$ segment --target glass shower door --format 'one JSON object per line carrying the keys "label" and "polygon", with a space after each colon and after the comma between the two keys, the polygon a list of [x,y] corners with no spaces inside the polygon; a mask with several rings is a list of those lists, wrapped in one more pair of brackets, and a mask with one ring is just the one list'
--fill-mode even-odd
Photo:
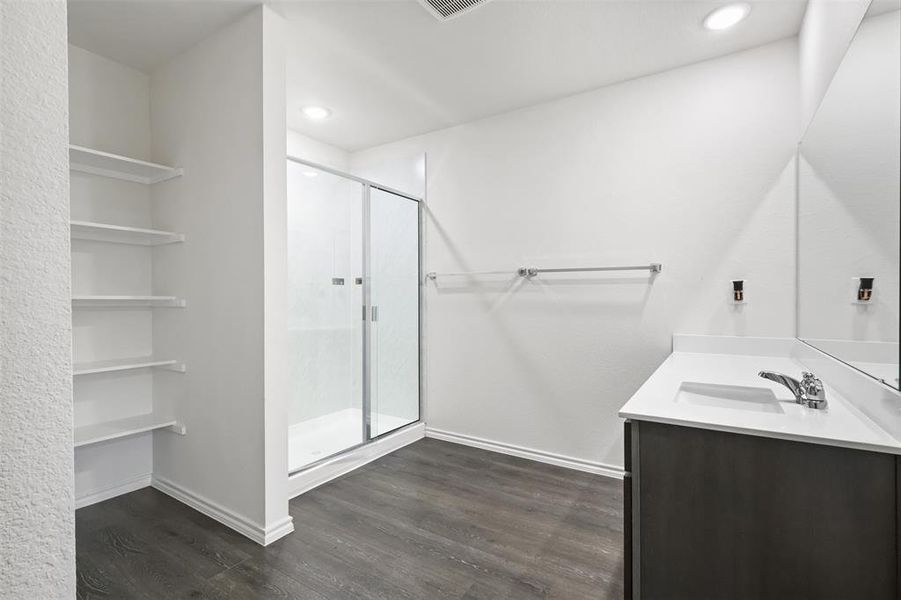
{"label": "glass shower door", "polygon": [[389,192],[365,180],[289,158],[287,224],[289,391],[289,473],[295,473],[420,419],[420,203],[400,194]]}
{"label": "glass shower door", "polygon": [[295,472],[311,464],[364,442],[363,379],[363,323],[361,317],[363,298],[363,216],[364,186],[359,182],[288,160],[288,201],[287,210],[289,345],[289,472]]}
{"label": "glass shower door", "polygon": [[368,213],[370,230],[368,252],[370,293],[369,369],[368,430],[371,439],[419,420],[420,372],[420,276],[419,253],[419,202],[372,186],[369,194]]}

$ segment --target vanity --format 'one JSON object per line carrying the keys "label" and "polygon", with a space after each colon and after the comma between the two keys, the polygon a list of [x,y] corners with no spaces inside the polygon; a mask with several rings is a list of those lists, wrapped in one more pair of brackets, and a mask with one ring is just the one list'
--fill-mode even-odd
{"label": "vanity", "polygon": [[[625,420],[625,477],[624,482],[627,598],[665,599],[710,598],[749,599],[898,598],[899,588],[899,461],[901,442],[876,421],[884,417],[867,413],[827,381],[844,380],[825,365],[830,358],[794,339],[719,338],[702,336],[674,336],[674,351],[619,412]],[[828,402],[823,409],[798,403],[789,388],[758,376],[761,369],[795,375],[820,367],[829,374],[823,392]],[[874,386],[868,393],[884,394]]]}
{"label": "vanity", "polygon": [[[899,378],[899,224],[901,55],[898,13],[873,2],[801,142],[797,157],[797,304],[796,339],[674,335],[673,352],[620,410],[624,423],[625,596],[631,599],[876,600],[901,598],[901,398]],[[729,290],[737,312],[755,301],[752,283],[737,278]]]}

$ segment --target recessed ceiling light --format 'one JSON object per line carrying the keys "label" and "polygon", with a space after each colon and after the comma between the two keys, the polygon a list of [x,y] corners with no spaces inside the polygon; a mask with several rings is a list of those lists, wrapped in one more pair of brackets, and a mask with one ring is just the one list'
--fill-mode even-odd
{"label": "recessed ceiling light", "polygon": [[746,3],[736,3],[724,6],[717,9],[712,12],[705,18],[703,23],[705,28],[716,31],[727,29],[735,25],[747,17],[751,9],[750,5]]}
{"label": "recessed ceiling light", "polygon": [[318,173],[314,171],[306,171],[303,173],[306,177],[311,178],[318,176]]}
{"label": "recessed ceiling light", "polygon": [[331,111],[325,107],[317,106],[306,106],[301,109],[304,115],[308,118],[312,120],[323,120],[331,115]]}

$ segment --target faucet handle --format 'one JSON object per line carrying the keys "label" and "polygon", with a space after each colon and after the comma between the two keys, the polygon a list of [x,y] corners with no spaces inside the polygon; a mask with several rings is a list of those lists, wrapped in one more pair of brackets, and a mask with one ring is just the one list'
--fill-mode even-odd
{"label": "faucet handle", "polygon": [[810,372],[802,372],[802,387],[807,405],[811,408],[825,408],[827,402],[824,387],[820,379]]}
{"label": "faucet handle", "polygon": [[802,378],[801,382],[806,391],[815,393],[823,390],[822,381],[813,374],[814,373],[804,371],[806,372],[802,372]]}

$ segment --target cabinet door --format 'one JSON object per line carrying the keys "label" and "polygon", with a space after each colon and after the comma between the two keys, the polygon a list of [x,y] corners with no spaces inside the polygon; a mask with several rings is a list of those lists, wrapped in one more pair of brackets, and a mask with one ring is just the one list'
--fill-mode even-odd
{"label": "cabinet door", "polygon": [[624,522],[623,575],[624,579],[623,583],[624,595],[625,600],[631,600],[633,596],[632,591],[632,579],[633,575],[632,566],[633,539],[632,520],[633,515],[632,508],[632,501],[633,483],[632,474],[627,472],[624,476],[623,482]]}
{"label": "cabinet door", "polygon": [[632,467],[632,422],[627,420],[624,424],[624,465],[623,494],[623,513],[624,517],[623,540],[623,575],[624,579],[623,583],[624,595],[625,600],[632,600],[632,569],[633,535],[632,522],[633,480],[631,471]]}
{"label": "cabinet door", "polygon": [[640,454],[634,456],[640,527],[636,531],[640,554],[640,597],[655,600],[695,598],[766,599],[895,599],[897,588],[895,456],[883,454],[644,422],[640,423]]}

